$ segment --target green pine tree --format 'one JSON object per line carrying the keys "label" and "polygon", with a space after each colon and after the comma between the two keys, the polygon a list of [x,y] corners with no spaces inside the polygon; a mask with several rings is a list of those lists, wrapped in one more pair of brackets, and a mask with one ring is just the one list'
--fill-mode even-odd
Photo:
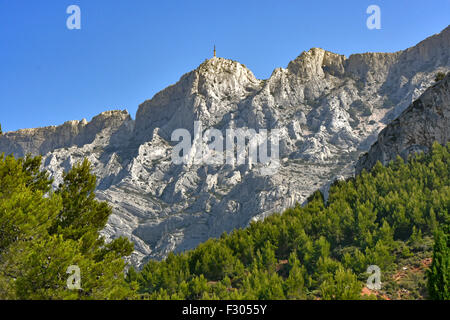
{"label": "green pine tree", "polygon": [[349,270],[344,270],[343,268],[339,268],[334,276],[324,281],[320,287],[321,295],[324,300],[357,300],[361,299],[362,284],[358,281],[356,276]]}
{"label": "green pine tree", "polygon": [[433,255],[433,260],[430,268],[428,271],[428,287],[430,298],[434,300],[450,300],[450,252],[448,235],[441,230],[435,232],[435,241]]}
{"label": "green pine tree", "polygon": [[[134,297],[133,288],[137,282],[126,283],[124,273],[125,263],[122,257],[131,254],[133,246],[127,239],[119,238],[107,244],[98,232],[104,227],[111,209],[108,205],[94,199],[95,177],[90,172],[90,164],[86,161],[77,165],[64,176],[64,182],[56,192],[51,191],[52,181],[46,172],[40,171],[41,158],[28,156],[24,159],[1,155],[0,160],[0,299],[122,299]],[[69,266],[77,266],[81,274],[81,289],[69,289],[67,283],[69,277],[68,270]]]}

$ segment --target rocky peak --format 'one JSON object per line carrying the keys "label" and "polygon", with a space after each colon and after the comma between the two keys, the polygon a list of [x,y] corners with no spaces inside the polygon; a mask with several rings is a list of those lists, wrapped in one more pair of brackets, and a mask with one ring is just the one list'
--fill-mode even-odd
{"label": "rocky peak", "polygon": [[143,141],[151,140],[155,128],[161,128],[159,133],[164,139],[169,140],[171,132],[178,128],[184,128],[192,131],[194,121],[199,120],[210,126],[218,123],[224,115],[234,108],[238,102],[255,93],[261,86],[262,81],[256,79],[252,72],[240,63],[227,59],[214,57],[205,61],[196,69],[182,76],[176,84],[165,89],[157,94],[151,99],[140,105],[136,116],[136,135]]}
{"label": "rocky peak", "polygon": [[449,50],[450,46],[450,26],[449,26],[443,30],[439,33],[431,36],[420,42],[416,45],[403,51],[401,55],[401,59],[406,63],[412,64],[415,66],[419,66],[425,64],[432,64],[436,65],[449,63],[450,59],[450,54]]}
{"label": "rocky peak", "polygon": [[210,75],[220,75],[223,73],[229,74],[236,78],[244,80],[247,79],[250,81],[257,81],[255,77],[251,71],[244,65],[236,61],[229,59],[218,57],[214,57],[210,59],[207,59],[194,70],[203,76]]}
{"label": "rocky peak", "polygon": [[288,70],[299,77],[306,80],[312,77],[323,77],[325,72],[335,75],[342,75],[344,72],[344,68],[345,56],[330,52],[320,48],[312,48],[308,51],[304,51],[294,60],[288,64]]}
{"label": "rocky peak", "polygon": [[110,133],[117,131],[124,123],[132,121],[130,116],[126,110],[121,111],[106,111],[96,116],[89,122],[84,119],[80,121],[76,120],[68,121],[59,126],[52,126],[30,129],[24,129],[13,132],[8,132],[0,137],[0,150],[6,154],[13,153],[17,156],[24,156],[26,153],[39,154],[43,155],[52,150],[60,148],[66,148],[75,145],[80,146],[92,142],[100,132],[106,130]]}
{"label": "rocky peak", "polygon": [[[90,123],[90,125],[94,125],[98,127],[105,128],[103,127],[109,126],[116,127],[117,125],[121,125],[123,121],[127,121],[131,120],[131,117],[127,110],[109,110],[111,111],[106,111],[99,114],[93,117]],[[88,124],[87,121],[86,124]]]}
{"label": "rocky peak", "polygon": [[200,94],[208,98],[224,98],[231,95],[239,95],[244,96],[258,88],[260,81],[256,79],[252,72],[245,66],[236,61],[223,58],[214,57],[214,58],[207,60],[196,69],[196,82],[197,88],[196,93]]}

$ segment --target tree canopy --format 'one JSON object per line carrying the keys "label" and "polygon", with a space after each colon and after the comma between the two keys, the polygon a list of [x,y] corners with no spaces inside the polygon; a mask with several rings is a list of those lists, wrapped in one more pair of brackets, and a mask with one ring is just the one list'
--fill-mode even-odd
{"label": "tree canopy", "polygon": [[[68,172],[64,173],[63,182],[56,190],[52,189],[52,180],[46,172],[40,170],[41,157],[28,157],[16,159],[12,156],[1,155],[0,160],[0,299],[116,299],[133,298],[132,284],[125,282],[125,263],[123,257],[131,254],[134,245],[126,239],[120,237],[107,244],[99,232],[104,228],[112,209],[104,202],[99,202],[95,198],[96,177],[90,173],[91,169],[90,164],[87,160],[77,164]],[[80,290],[70,290],[67,285],[69,266],[77,266],[80,271]]]}

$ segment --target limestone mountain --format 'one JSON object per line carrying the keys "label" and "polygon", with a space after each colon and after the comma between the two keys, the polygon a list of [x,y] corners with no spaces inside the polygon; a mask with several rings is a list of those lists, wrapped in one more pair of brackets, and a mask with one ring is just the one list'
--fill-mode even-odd
{"label": "limestone mountain", "polygon": [[[44,155],[44,167],[54,175],[56,185],[60,182],[62,172],[78,161],[86,157],[93,163],[95,174],[100,178],[96,197],[113,205],[113,213],[103,233],[109,238],[125,235],[136,243],[132,261],[137,267],[147,259],[163,259],[169,252],[189,249],[211,237],[217,237],[224,232],[243,227],[254,219],[261,219],[274,212],[304,201],[316,188],[324,188],[337,177],[351,175],[359,154],[368,150],[380,131],[433,84],[436,73],[450,71],[450,26],[441,32],[408,49],[393,53],[372,53],[354,54],[348,57],[317,48],[304,52],[284,68],[276,68],[268,80],[257,79],[249,69],[237,62],[217,57],[207,60],[196,69],[182,76],[177,83],[163,90],[140,105],[134,121],[126,111],[111,111],[100,114],[89,121],[71,121],[59,126],[8,132],[0,136],[0,151],[21,156],[28,152]],[[178,165],[171,162],[171,154],[175,143],[170,140],[174,129],[183,128],[193,131],[194,121],[201,121],[204,129],[215,128],[224,132],[227,128],[276,129],[280,131],[280,168],[275,175],[263,175],[258,168],[247,165]]]}

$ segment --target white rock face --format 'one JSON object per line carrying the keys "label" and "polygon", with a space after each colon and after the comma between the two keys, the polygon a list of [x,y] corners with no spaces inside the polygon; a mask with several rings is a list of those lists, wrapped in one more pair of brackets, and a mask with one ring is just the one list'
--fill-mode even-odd
{"label": "white rock face", "polygon": [[[0,137],[0,152],[13,153],[20,156],[27,152],[44,155],[44,166],[55,175],[55,185],[60,181],[62,172],[86,156],[94,164],[94,171],[99,177],[98,198],[109,202],[113,207],[113,213],[103,233],[109,238],[125,235],[136,243],[132,261],[137,267],[149,259],[162,259],[171,251],[177,252],[192,248],[211,237],[218,237],[223,232],[247,226],[250,221],[261,219],[272,213],[303,202],[314,190],[321,188],[325,191],[331,181],[353,174],[353,167],[360,153],[368,150],[382,128],[399,114],[432,83],[437,72],[450,70],[450,26],[440,33],[429,38],[409,49],[394,53],[368,53],[351,55],[349,58],[317,48],[304,52],[284,69],[277,68],[267,80],[256,79],[250,70],[240,63],[221,58],[208,59],[196,69],[182,76],[179,82],[158,93],[151,99],[141,104],[134,121],[125,111],[105,112],[88,122],[71,121],[61,126],[9,132]],[[185,128],[193,134],[195,121],[201,121],[204,129],[215,128],[223,132],[230,128],[280,130],[280,167],[276,175],[262,175],[259,166],[239,165],[205,165],[197,164],[175,165],[170,158],[175,143],[170,140],[174,129]]]}
{"label": "white rock face", "polygon": [[450,141],[450,72],[445,78],[426,90],[416,101],[400,114],[400,116],[386,126],[380,133],[377,140],[371,147],[369,152],[360,157],[356,165],[356,172],[359,173],[364,169],[369,170],[379,161],[385,165],[399,156],[406,160],[410,154],[423,151],[428,152],[435,141],[443,145]]}

